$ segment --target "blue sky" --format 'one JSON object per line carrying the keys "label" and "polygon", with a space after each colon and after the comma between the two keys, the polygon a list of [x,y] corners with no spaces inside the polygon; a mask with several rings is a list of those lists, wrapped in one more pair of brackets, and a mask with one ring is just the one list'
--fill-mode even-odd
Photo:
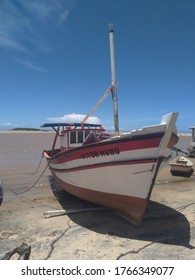
{"label": "blue sky", "polygon": [[[189,127],[195,125],[195,0],[45,0],[0,0],[0,90],[1,94],[0,129],[10,129],[16,127],[39,127],[42,123],[54,121],[66,121],[73,116],[86,115],[102,96],[111,83],[108,24],[114,23],[116,71],[118,86],[119,126],[121,130],[129,130],[143,127],[147,125],[159,123],[162,115],[174,111],[179,111],[177,126],[179,132],[190,132]],[[111,94],[93,114],[107,128],[113,127],[113,113]]]}

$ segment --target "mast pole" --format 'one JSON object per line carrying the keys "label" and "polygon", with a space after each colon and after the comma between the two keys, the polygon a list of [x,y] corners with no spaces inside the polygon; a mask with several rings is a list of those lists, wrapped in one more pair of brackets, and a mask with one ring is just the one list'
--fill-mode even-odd
{"label": "mast pole", "polygon": [[115,63],[114,46],[114,33],[113,24],[109,24],[109,29],[110,47],[110,51],[111,67],[112,85],[112,90],[111,88],[112,93],[114,116],[114,123],[115,131],[116,135],[119,135],[119,127],[118,110],[118,106],[117,89],[116,76]]}

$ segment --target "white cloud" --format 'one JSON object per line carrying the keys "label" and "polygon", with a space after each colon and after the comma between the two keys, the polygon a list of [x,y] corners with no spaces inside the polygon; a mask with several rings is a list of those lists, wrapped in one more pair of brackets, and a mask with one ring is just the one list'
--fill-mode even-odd
{"label": "white cloud", "polygon": [[0,126],[5,127],[15,127],[22,126],[24,125],[14,124],[8,122],[6,123],[0,123]]}
{"label": "white cloud", "polygon": [[[34,55],[40,52],[47,52],[55,47],[52,40],[49,38],[53,38],[52,33],[55,34],[58,27],[66,22],[71,10],[74,6],[76,0],[17,0],[19,1],[11,0],[0,0],[0,48],[6,49],[10,52],[19,52],[26,56],[27,55]],[[33,63],[26,61],[23,65],[29,68],[40,71],[44,70],[43,68],[38,66]],[[47,36],[49,29],[51,35]]]}
{"label": "white cloud", "polygon": [[20,2],[23,7],[32,17],[42,21],[46,21],[48,20],[53,22],[54,23],[59,22],[57,23],[61,23],[66,20],[69,13],[70,7],[70,3],[72,3],[72,1],[66,0],[63,1],[59,0],[33,0],[20,0]]}
{"label": "white cloud", "polygon": [[61,13],[58,19],[59,24],[60,23],[64,22],[67,18],[69,14],[69,12],[70,11],[66,10],[62,13]]}
{"label": "white cloud", "polygon": [[17,8],[12,2],[12,1],[9,2],[5,0],[1,0],[0,13],[0,47],[18,50],[16,51],[28,52],[25,47],[20,41],[17,37],[20,33],[21,32],[27,29],[28,29],[29,24],[29,20],[22,15]]}
{"label": "white cloud", "polygon": [[27,68],[37,71],[43,72],[47,72],[49,71],[33,63],[28,60],[23,60],[19,58],[15,57],[15,60],[19,63]]}
{"label": "white cloud", "polygon": [[[72,114],[68,114],[61,117],[52,117],[48,118],[49,121],[60,122],[73,122],[77,123],[78,121],[78,123],[82,121],[85,117],[87,115],[73,113]],[[99,124],[100,122],[99,118],[95,117],[89,117],[86,122],[88,123],[95,124]]]}
{"label": "white cloud", "polygon": [[8,48],[23,52],[27,53],[31,53],[27,50],[21,45],[7,34],[5,34],[2,32],[0,32],[0,46],[4,48]]}
{"label": "white cloud", "polygon": [[0,13],[0,46],[6,47],[22,51],[26,51],[26,43],[32,42],[32,35],[33,37],[33,41],[36,40],[36,36],[45,37],[45,36],[49,27],[51,33],[52,28],[60,24],[64,23],[67,19],[71,9],[72,9],[74,1],[66,0],[63,1],[59,0],[19,0],[19,2],[14,0],[6,1],[8,0],[1,0]]}

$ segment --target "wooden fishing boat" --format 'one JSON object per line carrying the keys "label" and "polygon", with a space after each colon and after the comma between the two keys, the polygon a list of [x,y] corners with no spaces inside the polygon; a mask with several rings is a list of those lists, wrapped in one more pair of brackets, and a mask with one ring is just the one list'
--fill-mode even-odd
{"label": "wooden fishing boat", "polygon": [[[50,169],[59,186],[68,192],[80,198],[99,205],[113,209],[118,213],[138,225],[143,219],[146,208],[161,164],[169,158],[170,150],[178,141],[175,124],[178,114],[174,112],[163,116],[159,124],[149,126],[123,134],[119,134],[118,127],[118,115],[115,74],[114,64],[113,29],[110,25],[110,41],[111,57],[112,83],[101,99],[81,123],[54,123],[44,124],[42,127],[46,128],[51,127],[57,132],[51,150],[46,150],[43,155],[47,160]],[[107,96],[112,91],[114,106],[114,119],[116,135],[109,135],[100,124],[85,123],[87,119]],[[60,138],[60,147],[56,147],[58,138]]]}
{"label": "wooden fishing boat", "polygon": [[173,176],[190,177],[193,173],[194,172],[193,168],[193,164],[187,157],[181,156],[175,158],[169,162],[170,167],[170,171]]}
{"label": "wooden fishing boat", "polygon": [[[174,133],[177,113],[171,113],[163,117],[159,125],[150,126],[118,136],[112,136],[104,132],[102,126],[98,125],[86,124],[83,126],[77,123],[72,124],[64,123],[52,123],[43,125],[44,128],[52,127],[56,132],[53,148],[44,152],[44,155],[48,162],[50,169],[58,184],[61,188],[74,195],[85,200],[114,209],[119,213],[138,225],[142,221],[152,190],[161,163],[169,158],[170,149],[177,143],[177,137]],[[55,148],[56,139],[59,136],[61,140],[61,148]]]}

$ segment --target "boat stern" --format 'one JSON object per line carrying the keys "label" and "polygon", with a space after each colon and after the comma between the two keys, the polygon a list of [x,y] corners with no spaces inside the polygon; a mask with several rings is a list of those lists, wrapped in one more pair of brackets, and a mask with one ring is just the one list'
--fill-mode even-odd
{"label": "boat stern", "polygon": [[173,112],[163,116],[161,122],[162,125],[166,125],[165,132],[160,148],[160,152],[159,156],[161,156],[165,158],[168,158],[170,154],[170,149],[172,149],[176,143],[177,143],[179,138],[178,137],[176,131],[176,126],[175,124],[178,116],[178,112]]}

